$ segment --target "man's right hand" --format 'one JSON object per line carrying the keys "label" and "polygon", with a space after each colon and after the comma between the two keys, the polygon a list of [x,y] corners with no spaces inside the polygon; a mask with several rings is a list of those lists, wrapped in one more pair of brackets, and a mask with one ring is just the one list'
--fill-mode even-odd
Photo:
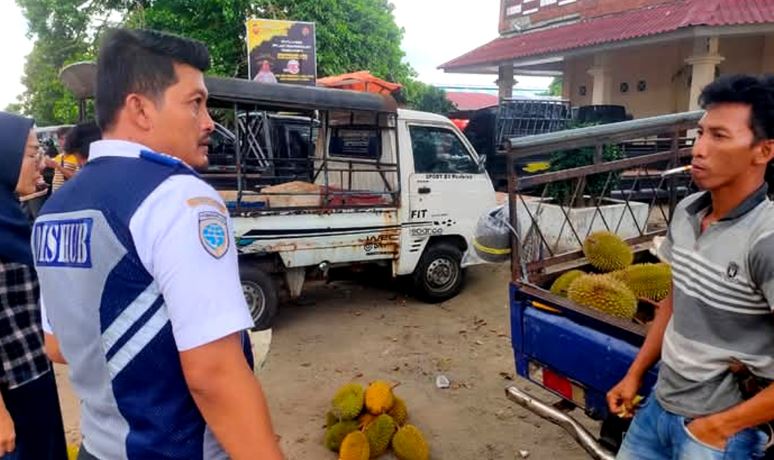
{"label": "man's right hand", "polygon": [[634,400],[638,392],[641,385],[641,379],[631,375],[627,374],[622,380],[607,393],[607,397],[608,407],[611,413],[616,415],[623,414],[627,418],[632,417],[636,406]]}

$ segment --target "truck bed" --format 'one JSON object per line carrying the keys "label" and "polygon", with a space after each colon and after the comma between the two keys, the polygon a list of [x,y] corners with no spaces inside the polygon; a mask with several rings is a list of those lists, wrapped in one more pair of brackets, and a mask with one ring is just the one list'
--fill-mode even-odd
{"label": "truck bed", "polygon": [[[517,372],[521,376],[547,389],[584,410],[593,419],[604,420],[608,414],[605,398],[606,392],[623,377],[644,341],[646,331],[644,326],[612,317],[603,313],[579,306],[540,287],[530,284],[512,283],[510,291],[510,301],[512,340]],[[643,395],[649,393],[657,375],[657,369],[652,369],[646,377],[642,391]]]}

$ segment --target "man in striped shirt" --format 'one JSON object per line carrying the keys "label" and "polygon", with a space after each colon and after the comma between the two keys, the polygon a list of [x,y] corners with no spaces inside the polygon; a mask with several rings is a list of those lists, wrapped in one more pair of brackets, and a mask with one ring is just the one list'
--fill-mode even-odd
{"label": "man in striped shirt", "polygon": [[661,305],[645,342],[626,376],[607,396],[611,413],[631,408],[644,374],[660,358],[659,377],[652,397],[638,410],[618,455],[622,459],[738,459],[761,458],[768,437],[758,427],[774,419],[774,385],[745,400],[729,365],[739,359],[757,377],[774,380],[774,204],[767,198],[766,169],[774,154],[774,77],[726,76],[707,86],[699,98],[706,113],[699,123],[698,136],[693,148],[692,173],[695,183],[704,190],[683,200],[675,211],[668,236],[661,249],[661,255],[673,265],[673,293]]}

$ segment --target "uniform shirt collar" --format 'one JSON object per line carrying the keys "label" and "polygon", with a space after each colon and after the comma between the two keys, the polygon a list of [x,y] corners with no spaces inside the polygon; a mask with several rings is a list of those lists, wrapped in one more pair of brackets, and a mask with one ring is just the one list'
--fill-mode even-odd
{"label": "uniform shirt collar", "polygon": [[90,144],[89,161],[97,160],[98,158],[107,157],[139,158],[141,151],[151,151],[153,150],[141,144],[122,140],[101,140]]}
{"label": "uniform shirt collar", "polygon": [[173,158],[193,171],[194,169],[180,159],[164,154],[157,153],[152,149],[142,144],[123,140],[99,140],[90,145],[89,162],[99,158],[106,157],[140,158],[142,152],[152,153],[170,158]]}
{"label": "uniform shirt collar", "polygon": [[[725,221],[734,220],[743,216],[763,202],[767,200],[768,184],[765,183],[750,195],[735,208],[720,220]],[[695,216],[701,211],[710,210],[712,203],[710,192],[705,192],[686,208],[687,213]]]}

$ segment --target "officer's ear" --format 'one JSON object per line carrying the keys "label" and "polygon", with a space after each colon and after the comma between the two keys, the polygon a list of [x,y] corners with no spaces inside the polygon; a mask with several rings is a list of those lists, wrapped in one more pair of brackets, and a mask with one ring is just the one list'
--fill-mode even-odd
{"label": "officer's ear", "polygon": [[137,93],[130,93],[125,100],[125,109],[129,120],[138,128],[144,131],[149,131],[153,129],[153,115],[155,112],[155,105],[149,98]]}
{"label": "officer's ear", "polygon": [[759,142],[758,149],[756,152],[755,160],[757,164],[769,164],[774,158],[774,140],[770,139],[767,139]]}

